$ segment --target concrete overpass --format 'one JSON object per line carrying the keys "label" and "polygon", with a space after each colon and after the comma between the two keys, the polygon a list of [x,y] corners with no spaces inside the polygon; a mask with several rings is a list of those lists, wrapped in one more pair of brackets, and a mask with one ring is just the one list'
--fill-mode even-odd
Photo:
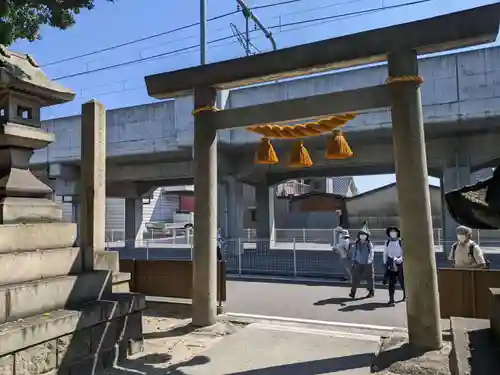
{"label": "concrete overpass", "polygon": [[[494,164],[499,155],[497,149],[500,139],[500,46],[432,57],[422,58],[419,63],[420,74],[425,78],[422,90],[429,174],[440,178],[445,190],[471,182],[471,172]],[[107,111],[108,145],[107,192],[108,196],[136,199],[148,194],[158,186],[189,184],[193,182],[192,146],[193,142],[193,96],[185,96],[150,104]],[[344,128],[354,152],[352,159],[338,161],[325,161],[323,157],[325,137],[315,137],[306,144],[312,155],[314,167],[298,170],[287,168],[285,153],[289,145],[284,142],[273,142],[284,163],[273,166],[253,165],[252,160],[259,137],[242,129],[219,130],[219,174],[224,182],[220,188],[235,192],[224,194],[229,200],[223,203],[225,212],[233,210],[241,190],[236,185],[246,182],[257,187],[257,198],[262,200],[259,206],[268,204],[268,187],[289,178],[323,176],[394,173],[391,123],[389,109],[364,112]],[[223,108],[235,108],[360,88],[382,84],[387,76],[385,63],[375,66],[358,68],[339,72],[245,88],[220,91],[217,104]],[[55,179],[53,185],[58,195],[79,196],[80,115],[46,121],[42,125],[56,135],[56,142],[44,149],[36,151],[31,161],[40,174],[48,174]],[[447,216],[444,220],[447,234],[455,224]]]}

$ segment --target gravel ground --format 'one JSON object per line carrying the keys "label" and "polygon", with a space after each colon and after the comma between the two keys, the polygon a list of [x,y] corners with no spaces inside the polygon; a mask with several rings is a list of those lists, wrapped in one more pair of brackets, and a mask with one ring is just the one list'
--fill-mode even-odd
{"label": "gravel ground", "polygon": [[144,339],[144,352],[132,357],[113,369],[102,372],[98,375],[130,375],[134,374],[165,375],[183,374],[181,367],[195,366],[204,363],[204,357],[198,355],[227,336],[235,332],[242,327],[225,322],[220,322],[208,329],[194,329],[190,324],[190,319],[179,317],[164,317],[156,311],[146,311],[143,318]]}

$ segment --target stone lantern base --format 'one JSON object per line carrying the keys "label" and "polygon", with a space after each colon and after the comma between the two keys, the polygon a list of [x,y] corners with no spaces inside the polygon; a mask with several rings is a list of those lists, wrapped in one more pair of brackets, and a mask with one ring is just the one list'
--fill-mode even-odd
{"label": "stone lantern base", "polygon": [[80,375],[93,374],[142,349],[142,311],[145,306],[144,297],[133,293],[112,293],[113,271],[109,269],[84,272],[81,249],[72,246],[76,237],[76,223],[37,223],[25,224],[0,225],[0,375],[76,374]]}

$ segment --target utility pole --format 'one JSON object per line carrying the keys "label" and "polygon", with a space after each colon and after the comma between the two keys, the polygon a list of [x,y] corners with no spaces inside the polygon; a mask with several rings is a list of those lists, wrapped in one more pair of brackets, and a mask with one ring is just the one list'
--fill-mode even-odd
{"label": "utility pole", "polygon": [[264,34],[270,41],[272,45],[273,50],[277,50],[276,42],[273,37],[271,32],[266,29],[257,17],[251,10],[244,2],[243,0],[236,0],[238,4],[241,8],[246,20],[246,46],[248,51],[250,42],[249,35],[249,19],[252,19],[256,25]]}
{"label": "utility pole", "polygon": [[206,4],[207,0],[200,0],[200,64],[203,65],[206,63],[206,27],[207,23],[206,12]]}

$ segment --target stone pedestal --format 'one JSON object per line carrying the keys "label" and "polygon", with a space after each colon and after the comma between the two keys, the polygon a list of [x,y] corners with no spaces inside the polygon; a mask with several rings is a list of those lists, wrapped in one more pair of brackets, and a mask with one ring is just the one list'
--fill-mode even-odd
{"label": "stone pedestal", "polygon": [[[74,247],[77,236],[77,225],[73,223],[62,223],[62,211],[52,199],[52,189],[35,177],[29,169],[29,161],[34,149],[46,147],[55,137],[40,128],[40,107],[70,101],[74,94],[48,79],[31,57],[11,52],[0,46],[0,373],[7,375],[68,374],[91,374],[140,349],[142,340],[141,312],[144,307],[144,297],[129,293],[113,294],[113,272],[117,266],[109,256],[94,259],[94,242],[88,242],[89,231],[94,238],[96,231],[86,230],[85,247]],[[95,203],[95,179],[91,182],[87,179],[86,192]],[[95,161],[94,155],[85,155],[88,160]],[[86,216],[97,217],[95,212]]]}

